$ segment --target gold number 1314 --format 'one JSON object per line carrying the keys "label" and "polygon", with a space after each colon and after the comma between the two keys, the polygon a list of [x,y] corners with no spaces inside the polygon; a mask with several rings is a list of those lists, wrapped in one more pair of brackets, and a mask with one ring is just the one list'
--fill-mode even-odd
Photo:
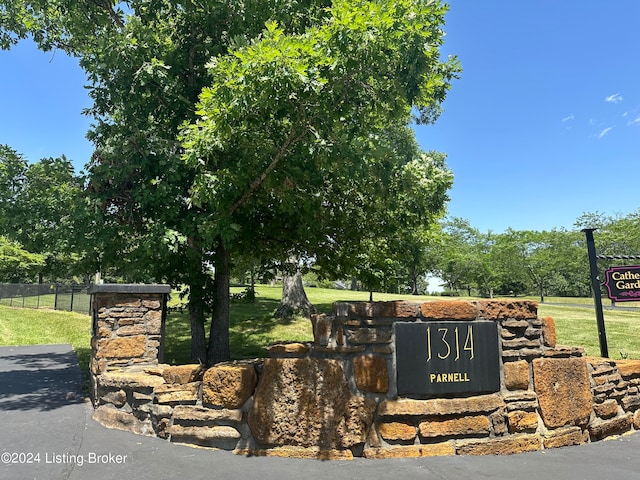
{"label": "gold number 1314", "polygon": [[470,324],[467,329],[466,336],[462,343],[458,326],[453,329],[453,335],[450,335],[450,328],[438,328],[436,333],[434,332],[435,339],[432,339],[432,334],[431,327],[427,327],[427,361],[431,361],[432,357],[432,345],[439,344],[445,346],[444,351],[438,349],[437,357],[443,361],[455,353],[454,361],[460,360],[460,353],[469,352],[469,359],[474,359],[474,349],[473,328]]}

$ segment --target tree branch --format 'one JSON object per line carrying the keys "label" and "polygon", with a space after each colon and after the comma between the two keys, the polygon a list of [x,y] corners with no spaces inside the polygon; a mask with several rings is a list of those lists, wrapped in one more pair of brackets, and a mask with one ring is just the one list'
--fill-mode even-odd
{"label": "tree branch", "polygon": [[251,197],[255,191],[259,188],[266,178],[276,167],[289,148],[305,136],[307,132],[303,131],[302,133],[296,134],[296,132],[291,132],[282,145],[271,162],[267,167],[252,183],[249,188],[241,198],[233,204],[229,212],[232,215],[236,210],[244,205]]}
{"label": "tree branch", "polygon": [[123,28],[125,24],[115,11],[112,5],[110,0],[93,0],[93,3],[100,8],[104,9],[109,15],[112,20],[119,28]]}

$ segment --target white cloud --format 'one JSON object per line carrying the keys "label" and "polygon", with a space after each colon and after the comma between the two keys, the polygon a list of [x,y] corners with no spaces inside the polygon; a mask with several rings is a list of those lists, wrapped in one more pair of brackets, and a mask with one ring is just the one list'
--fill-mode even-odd
{"label": "white cloud", "polygon": [[573,114],[572,114],[568,116],[563,118],[562,121],[562,122],[566,122],[572,120],[576,119],[575,118]]}
{"label": "white cloud", "polygon": [[605,102],[614,103],[616,104],[622,101],[624,99],[623,98],[619,93],[615,93],[615,94],[610,95],[605,98]]}
{"label": "white cloud", "polygon": [[604,129],[597,134],[597,138],[601,139],[602,138],[610,132],[613,128],[614,127],[608,127]]}
{"label": "white cloud", "polygon": [[635,125],[640,126],[640,115],[633,120],[629,121],[627,124],[628,126]]}

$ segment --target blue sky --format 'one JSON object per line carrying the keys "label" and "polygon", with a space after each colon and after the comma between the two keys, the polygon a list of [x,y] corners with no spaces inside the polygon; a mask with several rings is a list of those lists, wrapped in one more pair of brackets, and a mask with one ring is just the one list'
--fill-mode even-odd
{"label": "blue sky", "polygon": [[630,213],[640,208],[640,197],[636,173],[640,167],[640,45],[636,21],[640,18],[640,2],[633,0],[602,2],[591,0],[484,0],[480,1],[452,1],[445,28],[447,35],[443,54],[457,54],[464,70],[443,104],[445,111],[435,126],[417,127],[417,134],[422,147],[448,153],[448,164],[456,176],[449,206],[450,215],[466,218],[479,230],[499,232],[507,228],[540,230],[572,226],[581,213],[597,211],[613,215]]}
{"label": "blue sky", "polygon": [[[635,173],[640,166],[640,45],[636,26],[640,13],[639,0],[617,0],[605,3],[592,0],[452,0],[445,28],[447,35],[442,54],[457,54],[464,70],[444,103],[445,112],[435,125],[415,128],[421,147],[445,152],[455,177],[448,214],[464,218],[481,231],[501,232],[508,228],[540,230],[572,226],[581,213],[596,211],[612,215],[630,213],[640,209],[640,196]],[[8,52],[0,51],[0,140],[32,160],[64,154],[81,170],[93,151],[85,136],[91,121],[80,112],[91,104],[84,88],[85,78],[75,61],[58,52],[41,53],[25,41]]]}
{"label": "blue sky", "polygon": [[92,146],[85,137],[91,123],[89,118],[81,114],[82,110],[91,106],[91,101],[84,86],[87,78],[79,67],[77,60],[67,57],[62,51],[44,53],[39,51],[31,41],[23,41],[8,51],[0,50],[0,144],[5,144],[22,154],[32,163],[44,157],[57,157],[63,154],[74,162],[78,171],[89,161],[92,153]]}

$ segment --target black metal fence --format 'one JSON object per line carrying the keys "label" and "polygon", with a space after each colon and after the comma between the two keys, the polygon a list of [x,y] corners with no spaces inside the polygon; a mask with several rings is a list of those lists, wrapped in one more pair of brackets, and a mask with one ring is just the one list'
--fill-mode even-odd
{"label": "black metal fence", "polygon": [[85,314],[90,314],[90,296],[88,292],[89,285],[38,284],[0,284],[0,305],[28,308],[39,308],[69,311]]}

